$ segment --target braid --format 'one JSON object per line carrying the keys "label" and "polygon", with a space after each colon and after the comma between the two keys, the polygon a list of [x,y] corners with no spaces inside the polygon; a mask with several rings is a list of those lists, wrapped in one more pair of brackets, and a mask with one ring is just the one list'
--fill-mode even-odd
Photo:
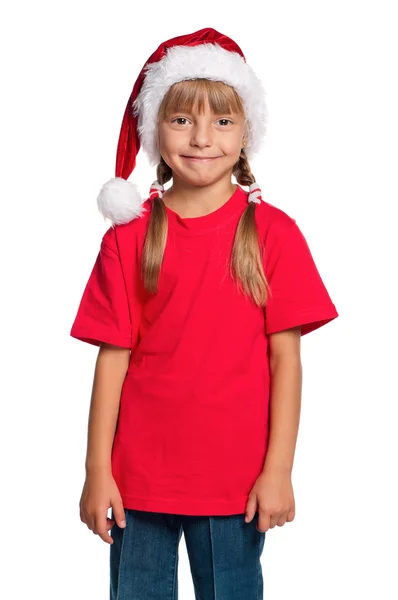
{"label": "braid", "polygon": [[[259,238],[255,216],[256,203],[250,202],[240,218],[236,232],[231,256],[230,271],[231,275],[241,290],[251,296],[255,303],[259,306],[265,306],[267,298],[267,289],[268,285],[265,277],[262,258],[263,246]],[[245,151],[242,149],[239,159],[234,168],[233,173],[239,184],[248,186],[256,181],[251,169]]]}
{"label": "braid", "polygon": [[242,148],[239,159],[235,166],[234,165],[233,174],[240,185],[248,186],[255,182],[255,178],[251,171],[250,165],[246,153]]}
{"label": "braid", "polygon": [[159,164],[157,166],[157,181],[159,181],[159,183],[163,185],[172,179],[172,171],[168,164],[164,161],[163,157],[161,156]]}
{"label": "braid", "polygon": [[[152,293],[156,293],[160,271],[163,260],[166,245],[168,229],[168,220],[165,205],[162,199],[157,196],[152,201],[152,207],[144,244],[142,261],[141,274],[145,289]],[[162,157],[157,167],[157,180],[163,185],[172,178],[172,170]]]}

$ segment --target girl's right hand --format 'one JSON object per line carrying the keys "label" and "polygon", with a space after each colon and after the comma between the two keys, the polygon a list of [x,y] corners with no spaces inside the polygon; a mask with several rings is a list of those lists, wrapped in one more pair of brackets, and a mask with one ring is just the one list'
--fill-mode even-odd
{"label": "girl's right hand", "polygon": [[[118,488],[109,468],[98,468],[86,472],[86,477],[79,505],[81,521],[87,525],[89,529],[99,536],[107,543],[112,544],[114,540],[108,533],[116,521],[119,527],[126,527],[125,514],[122,499]],[[107,515],[109,508],[112,508],[115,519],[109,519]]]}

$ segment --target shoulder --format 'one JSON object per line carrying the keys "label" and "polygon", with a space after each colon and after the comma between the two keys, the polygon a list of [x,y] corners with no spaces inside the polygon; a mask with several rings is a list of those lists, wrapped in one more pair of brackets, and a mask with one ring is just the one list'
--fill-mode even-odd
{"label": "shoulder", "polygon": [[256,206],[256,220],[260,235],[262,240],[266,241],[267,239],[282,238],[287,235],[297,227],[296,220],[290,215],[280,208],[266,201],[263,201]]}
{"label": "shoulder", "polygon": [[143,202],[143,214],[126,223],[120,224],[113,224],[108,227],[102,238],[102,245],[105,245],[109,249],[119,253],[136,246],[138,240],[144,239],[150,214],[150,201],[148,199]]}
{"label": "shoulder", "polygon": [[256,215],[259,237],[263,246],[265,257],[271,262],[279,257],[282,253],[288,256],[299,256],[303,257],[308,256],[311,252],[305,235],[301,228],[293,217],[283,210],[268,202],[263,202],[257,206],[258,210]]}

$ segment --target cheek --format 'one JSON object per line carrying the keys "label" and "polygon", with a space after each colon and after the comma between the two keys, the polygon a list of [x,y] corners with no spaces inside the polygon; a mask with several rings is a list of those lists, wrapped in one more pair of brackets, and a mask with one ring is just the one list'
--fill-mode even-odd
{"label": "cheek", "polygon": [[234,140],[232,140],[229,142],[224,144],[222,148],[223,151],[228,160],[232,161],[234,163],[238,161],[240,156],[241,151],[241,147],[239,143],[239,139],[238,141]]}
{"label": "cheek", "polygon": [[226,135],[224,134],[220,140],[220,145],[224,148],[225,152],[231,155],[235,155],[237,152],[240,153],[241,145],[241,136],[239,132],[233,131],[235,132],[230,132]]}
{"label": "cheek", "polygon": [[174,153],[178,153],[178,149],[182,146],[182,136],[177,131],[177,135],[173,130],[167,131],[167,135],[160,137],[160,145],[165,152],[173,154]]}

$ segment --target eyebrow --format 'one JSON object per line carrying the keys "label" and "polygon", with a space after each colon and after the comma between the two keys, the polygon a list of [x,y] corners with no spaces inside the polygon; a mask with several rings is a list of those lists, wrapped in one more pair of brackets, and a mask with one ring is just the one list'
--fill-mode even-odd
{"label": "eyebrow", "polygon": [[[192,116],[195,114],[191,112],[191,111],[183,109],[178,110],[176,109],[172,109],[174,110],[170,111],[170,114],[183,113],[184,113],[188,114]],[[211,113],[213,116],[228,115],[232,116],[230,115],[238,114],[231,111],[229,112],[221,112]],[[199,113],[194,113],[197,114]],[[206,115],[201,115],[204,116]]]}

